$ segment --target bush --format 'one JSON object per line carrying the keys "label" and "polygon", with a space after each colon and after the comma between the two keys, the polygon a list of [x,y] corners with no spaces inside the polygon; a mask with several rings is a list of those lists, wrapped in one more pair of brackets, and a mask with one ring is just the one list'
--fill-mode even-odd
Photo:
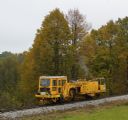
{"label": "bush", "polygon": [[11,93],[5,92],[1,92],[0,97],[0,110],[8,110],[17,108],[21,107],[22,104],[20,103],[16,97],[16,96],[9,94]]}

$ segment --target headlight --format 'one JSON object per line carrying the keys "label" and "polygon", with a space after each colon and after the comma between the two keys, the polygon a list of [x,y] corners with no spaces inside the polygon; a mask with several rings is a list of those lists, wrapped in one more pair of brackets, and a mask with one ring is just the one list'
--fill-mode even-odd
{"label": "headlight", "polygon": [[46,95],[46,92],[40,92],[41,95]]}

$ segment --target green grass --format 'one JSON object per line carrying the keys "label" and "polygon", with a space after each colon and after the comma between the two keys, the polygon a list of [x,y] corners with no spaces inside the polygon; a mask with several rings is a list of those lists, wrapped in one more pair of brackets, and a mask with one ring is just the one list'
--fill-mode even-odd
{"label": "green grass", "polygon": [[128,107],[124,106],[119,106],[121,107],[116,107],[109,109],[99,110],[94,112],[93,110],[93,113],[89,113],[83,112],[73,115],[66,116],[60,119],[61,120],[128,120]]}
{"label": "green grass", "polygon": [[117,106],[108,106],[94,108],[90,107],[92,108],[84,108],[76,110],[68,111],[62,113],[62,112],[53,113],[45,115],[40,115],[31,117],[27,117],[22,120],[128,120],[128,105],[119,105]]}

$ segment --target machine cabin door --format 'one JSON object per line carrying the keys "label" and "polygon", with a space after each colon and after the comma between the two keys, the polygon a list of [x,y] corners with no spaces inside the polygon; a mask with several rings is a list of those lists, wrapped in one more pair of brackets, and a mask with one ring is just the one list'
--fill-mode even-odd
{"label": "machine cabin door", "polygon": [[62,93],[62,88],[67,81],[68,80],[57,78],[56,79],[52,79],[52,94],[57,94],[55,95]]}

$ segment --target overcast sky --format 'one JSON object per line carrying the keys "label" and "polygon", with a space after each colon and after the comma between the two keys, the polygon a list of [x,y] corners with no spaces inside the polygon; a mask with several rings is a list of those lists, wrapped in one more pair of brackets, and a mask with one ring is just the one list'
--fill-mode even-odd
{"label": "overcast sky", "polygon": [[31,46],[33,42],[35,35],[36,31],[41,25],[43,19],[49,12],[50,11],[57,7],[65,13],[70,9],[78,8],[82,14],[86,15],[88,22],[92,24],[92,28],[96,29],[103,25],[111,19],[116,21],[119,17],[122,18],[126,16],[128,16],[128,0],[0,0],[0,53],[4,51],[10,51],[16,53],[22,52],[29,49]]}

